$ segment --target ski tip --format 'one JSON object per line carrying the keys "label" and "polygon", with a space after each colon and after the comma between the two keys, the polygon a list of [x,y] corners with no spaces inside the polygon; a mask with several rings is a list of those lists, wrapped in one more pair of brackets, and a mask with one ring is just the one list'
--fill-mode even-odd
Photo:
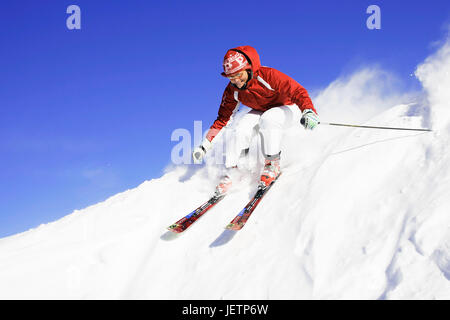
{"label": "ski tip", "polygon": [[167,226],[167,230],[172,231],[174,233],[179,233],[183,231],[180,225],[176,224],[173,224],[168,227]]}
{"label": "ski tip", "polygon": [[230,230],[237,230],[235,231],[242,229],[243,225],[244,224],[233,223],[231,223],[227,225],[225,229]]}

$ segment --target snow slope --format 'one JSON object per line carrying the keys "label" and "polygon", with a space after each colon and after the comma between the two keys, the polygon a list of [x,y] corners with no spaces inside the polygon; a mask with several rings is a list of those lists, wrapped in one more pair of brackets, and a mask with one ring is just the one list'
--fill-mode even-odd
{"label": "snow slope", "polygon": [[[296,127],[287,132],[283,147],[283,174],[264,199],[243,230],[239,232],[225,231],[224,227],[246,203],[253,192],[258,173],[254,170],[234,186],[230,194],[209,213],[177,239],[164,229],[207,199],[215,185],[219,172],[213,164],[199,167],[178,166],[171,168],[162,178],[144,182],[136,188],[116,195],[103,202],[73,213],[57,221],[11,237],[0,239],[0,299],[322,299],[450,299],[450,101],[450,45],[448,41],[417,68],[416,75],[423,85],[423,94],[397,94],[393,76],[376,68],[363,69],[349,77],[336,80],[313,98],[323,121],[363,122],[367,124],[412,127],[433,127],[434,132],[428,133],[342,128],[323,126],[310,133]],[[258,159],[255,152],[250,157],[249,168],[257,169]]]}

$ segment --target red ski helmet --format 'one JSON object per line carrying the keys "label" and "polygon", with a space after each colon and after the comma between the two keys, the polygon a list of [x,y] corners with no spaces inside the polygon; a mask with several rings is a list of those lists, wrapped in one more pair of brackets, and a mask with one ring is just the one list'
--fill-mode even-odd
{"label": "red ski helmet", "polygon": [[233,50],[228,50],[224,58],[223,62],[223,66],[224,72],[220,73],[226,77],[239,72],[246,69],[251,69],[251,65],[243,54],[237,51]]}

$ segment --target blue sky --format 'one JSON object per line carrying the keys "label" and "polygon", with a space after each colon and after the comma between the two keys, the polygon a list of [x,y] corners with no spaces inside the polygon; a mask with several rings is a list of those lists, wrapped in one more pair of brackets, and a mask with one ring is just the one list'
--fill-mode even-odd
{"label": "blue sky", "polygon": [[[321,89],[340,76],[368,64],[376,64],[398,75],[407,89],[418,87],[418,83],[411,75],[418,64],[435,49],[432,44],[444,36],[450,17],[450,4],[449,0],[413,1],[318,0],[314,1],[183,1],[123,0],[111,1],[63,0],[33,1],[1,1],[0,10],[0,237],[5,237],[54,220],[153,178],[160,177],[170,161],[171,150],[175,144],[170,138],[173,131],[178,128],[193,130],[193,120],[203,120],[205,130],[215,118],[226,80],[220,76],[222,59],[227,49],[240,45],[252,45],[259,51],[263,65],[274,67],[293,77],[310,91]],[[67,6],[77,4],[81,10],[81,30],[69,30],[66,26]],[[376,3],[381,9],[381,30],[368,30],[366,7]]]}

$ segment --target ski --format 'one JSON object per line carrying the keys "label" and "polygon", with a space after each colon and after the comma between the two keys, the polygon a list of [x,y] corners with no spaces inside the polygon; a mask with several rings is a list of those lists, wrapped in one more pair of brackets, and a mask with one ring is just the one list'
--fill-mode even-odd
{"label": "ski", "polygon": [[200,206],[196,209],[184,217],[168,227],[167,229],[175,233],[180,233],[184,231],[188,228],[203,215],[213,207],[225,197],[225,194],[220,196],[214,196]]}
{"label": "ski", "polygon": [[226,226],[226,229],[233,230],[238,230],[242,229],[253,212],[263,197],[276,181],[275,179],[269,186],[264,187],[258,186],[258,190],[248,204],[244,208],[241,212],[239,212],[235,218]]}

